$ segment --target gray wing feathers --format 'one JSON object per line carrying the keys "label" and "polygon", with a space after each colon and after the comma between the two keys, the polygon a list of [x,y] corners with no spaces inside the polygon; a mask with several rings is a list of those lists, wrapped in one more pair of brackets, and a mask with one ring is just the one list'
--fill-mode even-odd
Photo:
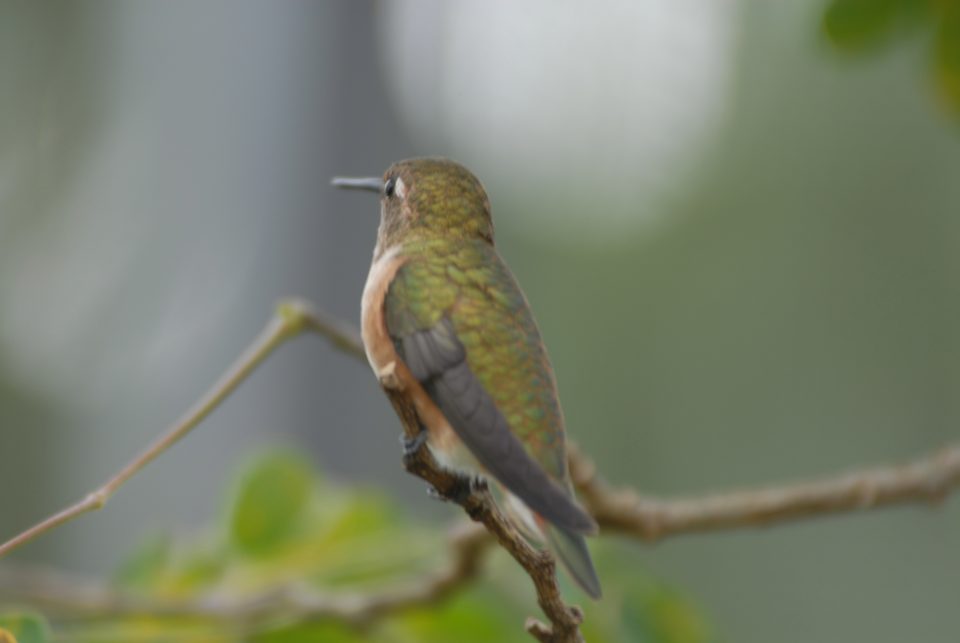
{"label": "gray wing feathers", "polygon": [[502,484],[534,511],[553,524],[575,533],[594,533],[597,525],[571,498],[568,491],[552,480],[529,455],[520,441],[511,430],[506,420],[467,363],[465,350],[448,318],[444,318],[431,329],[415,332],[400,339],[397,343],[398,350],[411,372],[444,415],[458,436],[482,465]]}
{"label": "gray wing feathers", "polygon": [[397,347],[409,370],[418,381],[423,382],[464,361],[466,356],[464,347],[456,337],[455,330],[448,318],[444,318],[431,329],[412,333],[400,339]]}

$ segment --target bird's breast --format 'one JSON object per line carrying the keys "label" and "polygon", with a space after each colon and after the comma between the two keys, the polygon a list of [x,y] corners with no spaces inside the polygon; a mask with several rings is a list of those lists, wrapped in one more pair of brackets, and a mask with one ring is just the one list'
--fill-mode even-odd
{"label": "bird's breast", "polygon": [[406,260],[400,252],[400,247],[393,247],[382,253],[372,262],[362,297],[361,320],[361,334],[368,361],[377,378],[383,383],[385,374],[394,377],[399,388],[407,393],[414,404],[421,422],[429,433],[428,444],[440,463],[446,468],[476,470],[477,466],[469,466],[474,462],[440,410],[429,397],[400,358],[389,335],[384,316],[384,300],[393,279]]}
{"label": "bird's breast", "polygon": [[398,355],[388,334],[384,318],[384,298],[391,282],[404,261],[399,247],[395,246],[382,253],[372,262],[362,296],[361,309],[361,334],[368,361],[375,374],[379,377],[386,369],[395,368]]}

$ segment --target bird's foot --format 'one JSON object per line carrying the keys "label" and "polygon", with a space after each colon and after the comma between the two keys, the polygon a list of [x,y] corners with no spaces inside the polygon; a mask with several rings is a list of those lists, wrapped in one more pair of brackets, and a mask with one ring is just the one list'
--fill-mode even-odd
{"label": "bird's foot", "polygon": [[484,492],[488,489],[487,482],[484,477],[477,475],[461,475],[448,493],[444,494],[434,487],[430,485],[427,489],[427,495],[436,500],[446,502],[453,502],[459,505],[463,505],[472,494]]}
{"label": "bird's foot", "polygon": [[442,502],[447,502],[452,500],[443,494],[433,486],[431,485],[427,487],[427,495],[432,499]]}
{"label": "bird's foot", "polygon": [[481,493],[487,490],[487,482],[485,478],[479,475],[462,476],[452,491],[449,498],[458,504],[464,504],[470,496],[476,493]]}
{"label": "bird's foot", "polygon": [[425,429],[421,428],[421,430],[415,437],[411,438],[405,434],[401,434],[400,439],[403,449],[403,454],[404,458],[411,458],[415,456],[426,442],[428,438],[428,433]]}

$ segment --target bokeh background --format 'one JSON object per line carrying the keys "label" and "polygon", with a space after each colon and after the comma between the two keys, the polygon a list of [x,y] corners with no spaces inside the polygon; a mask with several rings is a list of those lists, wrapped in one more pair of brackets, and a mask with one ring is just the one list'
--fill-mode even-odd
{"label": "bokeh background", "polygon": [[[263,325],[279,297],[296,294],[354,322],[378,224],[375,200],[331,189],[330,176],[379,174],[391,161],[415,155],[449,155],[477,171],[492,197],[499,247],[525,287],[554,360],[570,431],[611,480],[660,494],[682,494],[801,478],[919,455],[956,438],[960,421],[960,8],[957,2],[885,1],[650,0],[606,3],[532,2],[117,2],[0,2],[0,538],[10,535],[97,485],[187,407]],[[721,641],[954,642],[959,627],[960,511],[950,500],[940,508],[911,507],[761,530],[683,537],[655,546],[624,542],[622,554],[692,598]],[[442,527],[450,518],[399,465],[398,425],[366,367],[307,336],[285,347],[201,428],[126,486],[101,514],[81,519],[19,552],[15,558],[97,575],[112,569],[145,537],[160,530],[187,532],[222,512],[223,489],[238,461],[269,445],[304,451],[328,477],[390,494],[402,511]]]}

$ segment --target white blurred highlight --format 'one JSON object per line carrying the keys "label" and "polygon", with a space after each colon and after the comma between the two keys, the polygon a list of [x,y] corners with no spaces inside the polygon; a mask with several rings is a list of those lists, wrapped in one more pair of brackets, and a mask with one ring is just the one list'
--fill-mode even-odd
{"label": "white blurred highlight", "polygon": [[403,120],[427,153],[442,151],[471,166],[488,185],[495,204],[499,193],[536,195],[536,202],[508,213],[497,210],[498,222],[511,221],[533,231],[601,240],[635,229],[656,217],[659,205],[689,179],[725,116],[732,80],[737,18],[734,0],[650,0],[597,4],[571,1],[528,0],[519,4],[502,0],[477,0],[449,3],[438,0],[401,0],[382,4],[381,31],[387,81]]}

